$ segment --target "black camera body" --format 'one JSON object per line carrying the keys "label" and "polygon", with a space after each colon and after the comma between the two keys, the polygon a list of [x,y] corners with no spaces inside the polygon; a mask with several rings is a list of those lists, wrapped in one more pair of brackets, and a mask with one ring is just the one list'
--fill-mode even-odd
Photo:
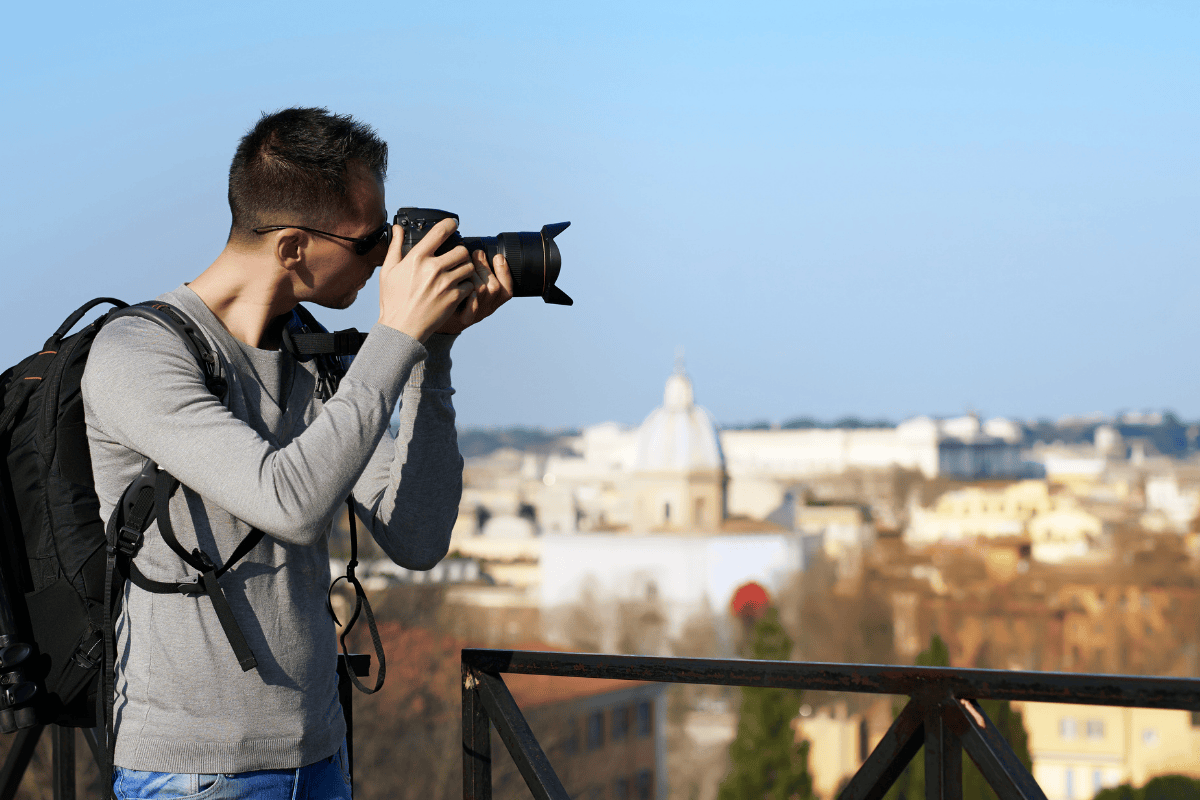
{"label": "black camera body", "polygon": [[[570,306],[574,301],[555,285],[561,269],[561,254],[554,240],[571,222],[544,225],[540,232],[506,232],[490,237],[463,237],[456,230],[434,254],[444,254],[460,244],[470,251],[483,250],[490,266],[496,254],[504,255],[513,276],[515,298],[539,296],[547,303]],[[392,222],[405,228],[401,254],[405,254],[437,223],[447,218],[459,219],[457,214],[437,209],[404,207],[398,210]]]}

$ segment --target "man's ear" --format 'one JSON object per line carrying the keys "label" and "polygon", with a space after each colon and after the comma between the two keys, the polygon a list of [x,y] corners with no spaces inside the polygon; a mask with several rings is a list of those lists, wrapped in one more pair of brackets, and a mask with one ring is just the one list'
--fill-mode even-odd
{"label": "man's ear", "polygon": [[282,232],[275,242],[274,254],[280,267],[293,273],[305,265],[306,251],[310,238],[304,231],[293,229],[287,229]]}

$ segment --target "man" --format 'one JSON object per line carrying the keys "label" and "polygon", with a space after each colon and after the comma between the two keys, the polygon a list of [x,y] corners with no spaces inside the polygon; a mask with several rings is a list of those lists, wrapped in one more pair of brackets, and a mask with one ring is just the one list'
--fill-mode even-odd
{"label": "man", "polygon": [[[456,446],[449,352],[455,336],[511,298],[511,274],[500,256],[491,270],[482,253],[470,254],[461,246],[439,257],[432,254],[454,230],[453,219],[439,224],[402,259],[402,231],[388,225],[383,186],[387,149],[368,126],[323,110],[296,108],[265,116],[240,142],[229,173],[231,229],[225,249],[197,279],[159,297],[189,315],[218,354],[229,385],[223,404],[205,386],[201,368],[176,335],[148,320],[123,317],[104,327],[94,343],[82,387],[101,517],[108,518],[126,487],[150,458],[182,483],[168,506],[178,541],[224,563],[253,526],[267,536],[219,581],[258,666],[243,672],[207,597],[151,593],[128,584],[118,631],[114,791],[118,797],[349,797],[344,750],[345,728],[336,688],[336,642],[325,599],[330,578],[326,537],[348,494],[360,519],[391,558],[408,568],[429,569],[445,555],[461,492],[461,459]],[[380,264],[380,316],[334,395],[321,397],[316,368],[281,349],[281,333],[297,302],[347,308]],[[184,582],[196,576],[151,528],[135,562],[150,580]],[[398,407],[401,425],[394,441],[387,428]]]}

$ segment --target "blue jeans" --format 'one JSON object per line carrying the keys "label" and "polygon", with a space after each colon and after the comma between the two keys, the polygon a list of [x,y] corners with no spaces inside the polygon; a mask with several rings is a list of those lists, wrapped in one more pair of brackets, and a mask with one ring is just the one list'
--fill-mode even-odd
{"label": "blue jeans", "polygon": [[114,768],[113,787],[117,800],[141,800],[151,798],[172,798],[176,800],[237,800],[244,797],[259,800],[350,800],[351,792],[345,743],[338,753],[317,763],[297,769],[266,770],[231,774],[184,774],[138,771],[118,767]]}

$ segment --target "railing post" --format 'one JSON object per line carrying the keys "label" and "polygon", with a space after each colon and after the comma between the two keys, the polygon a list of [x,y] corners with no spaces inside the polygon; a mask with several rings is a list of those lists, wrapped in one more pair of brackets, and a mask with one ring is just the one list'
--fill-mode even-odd
{"label": "railing post", "polygon": [[12,800],[15,796],[22,778],[34,754],[39,739],[44,729],[42,725],[18,730],[11,742],[9,751],[4,765],[0,770],[0,800]]}
{"label": "railing post", "polygon": [[472,668],[464,659],[461,665],[462,687],[463,778],[463,800],[492,800],[491,743],[490,722],[477,689],[477,680]]}
{"label": "railing post", "polygon": [[52,735],[52,791],[54,800],[76,800],[75,768],[75,728],[55,725],[51,727]]}
{"label": "railing post", "polygon": [[962,746],[960,738],[947,724],[943,703],[928,704],[924,722],[925,782],[926,800],[962,800]]}

